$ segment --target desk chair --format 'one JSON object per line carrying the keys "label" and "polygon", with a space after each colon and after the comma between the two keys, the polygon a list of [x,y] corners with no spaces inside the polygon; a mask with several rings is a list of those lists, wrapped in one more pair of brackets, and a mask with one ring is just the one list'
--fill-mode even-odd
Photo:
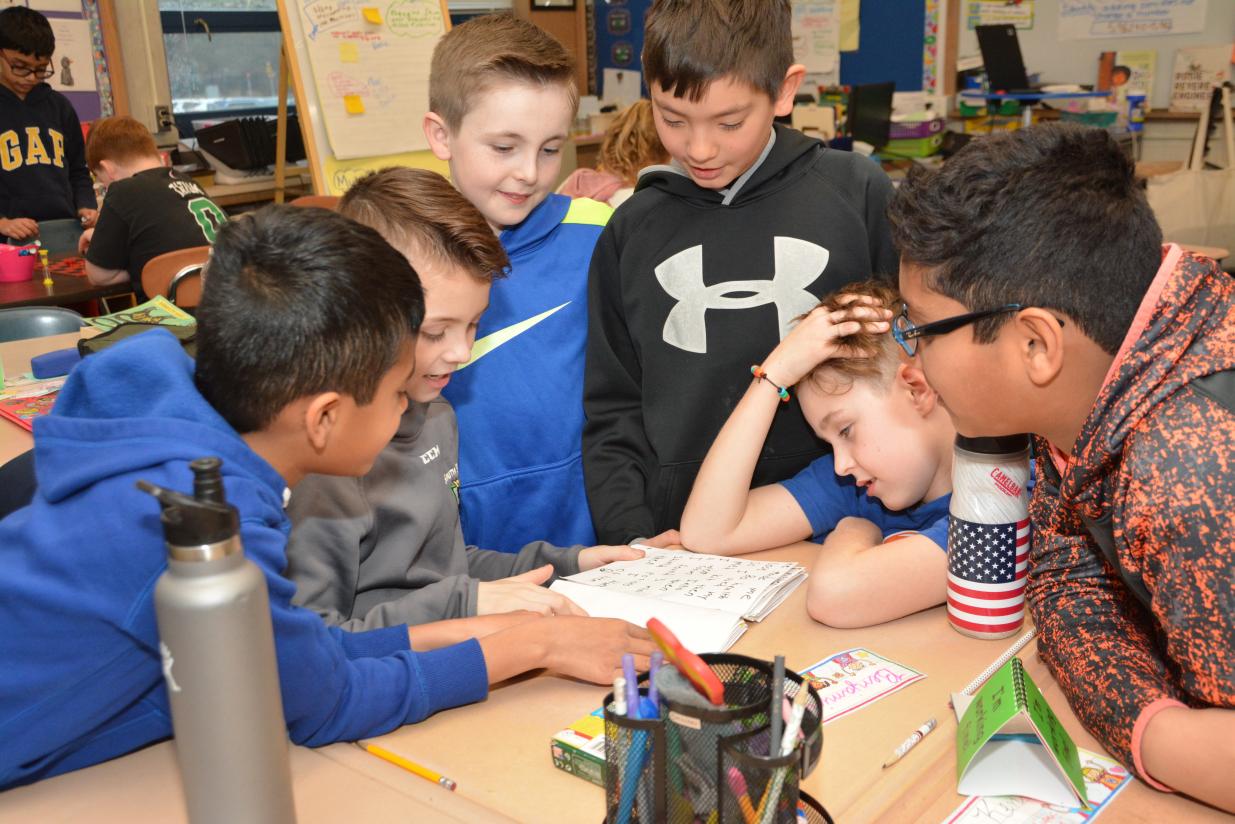
{"label": "desk chair", "polygon": [[202,274],[210,253],[210,246],[198,246],[166,253],[151,259],[143,268],[141,275],[142,288],[148,296],[163,295],[175,305],[185,308],[195,308],[200,301],[202,285]]}
{"label": "desk chair", "polygon": [[328,195],[304,195],[291,200],[289,205],[300,207],[312,207],[336,210],[340,199],[338,196]]}
{"label": "desk chair", "polygon": [[75,218],[42,221],[38,223],[39,233],[38,238],[43,248],[53,255],[60,254],[77,254],[78,240],[83,231],[80,220]]}
{"label": "desk chair", "polygon": [[84,320],[80,314],[70,309],[59,307],[30,306],[5,309],[0,309],[0,343],[80,331]]}

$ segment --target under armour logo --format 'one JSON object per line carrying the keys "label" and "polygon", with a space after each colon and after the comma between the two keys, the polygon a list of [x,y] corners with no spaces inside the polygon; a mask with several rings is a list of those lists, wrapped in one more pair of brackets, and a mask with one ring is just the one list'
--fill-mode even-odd
{"label": "under armour logo", "polygon": [[749,309],[772,303],[776,304],[781,339],[789,333],[791,321],[810,310],[818,303],[818,298],[805,289],[826,269],[830,251],[813,243],[795,238],[776,236],[774,240],[774,273],[772,279],[732,281],[706,286],[703,277],[703,246],[697,245],[679,252],[655,268],[657,278],[665,291],[678,301],[666,319],[663,332],[664,342],[690,352],[707,353],[707,340],[705,314],[707,309]]}

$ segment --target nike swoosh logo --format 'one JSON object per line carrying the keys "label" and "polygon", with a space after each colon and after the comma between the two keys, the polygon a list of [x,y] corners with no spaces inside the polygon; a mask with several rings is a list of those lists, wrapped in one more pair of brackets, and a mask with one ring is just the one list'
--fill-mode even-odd
{"label": "nike swoosh logo", "polygon": [[458,371],[476,363],[480,359],[494,350],[535,326],[547,318],[572,303],[568,301],[560,305],[534,316],[489,334],[475,341],[471,353],[471,357],[468,362],[458,367]]}

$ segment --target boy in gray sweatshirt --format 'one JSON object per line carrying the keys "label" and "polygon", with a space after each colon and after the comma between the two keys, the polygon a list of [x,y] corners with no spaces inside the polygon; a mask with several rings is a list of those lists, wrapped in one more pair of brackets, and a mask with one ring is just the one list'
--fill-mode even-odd
{"label": "boy in gray sweatshirt", "polygon": [[426,315],[416,343],[416,368],[406,389],[410,402],[395,436],[366,475],[360,478],[309,476],[297,488],[287,509],[294,526],[289,544],[287,574],[297,585],[296,603],[317,611],[328,622],[352,631],[405,623],[409,625],[523,609],[546,614],[585,614],[568,599],[542,586],[555,575],[568,575],[613,561],[640,558],[643,552],[627,547],[557,547],[538,540],[514,554],[466,546],[460,528],[458,497],[458,432],[453,409],[440,395],[452,372],[470,359],[479,317],[487,306],[490,280],[508,267],[507,256],[482,215],[439,174],[407,168],[386,168],[355,183],[338,206],[344,214],[377,230],[414,265],[425,291]]}

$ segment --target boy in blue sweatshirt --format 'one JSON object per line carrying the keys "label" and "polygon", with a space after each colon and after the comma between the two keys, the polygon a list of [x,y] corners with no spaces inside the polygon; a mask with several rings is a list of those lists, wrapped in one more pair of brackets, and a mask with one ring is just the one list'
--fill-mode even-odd
{"label": "boy in blue sweatshirt", "polygon": [[581,455],[583,366],[587,331],[586,281],[593,245],[612,211],[604,203],[552,194],[578,101],[573,81],[573,60],[558,42],[532,24],[509,15],[493,15],[472,19],[445,34],[434,52],[430,77],[430,109],[423,126],[435,156],[449,162],[452,181],[498,234],[511,262],[509,277],[494,283],[470,359],[443,391],[458,416],[460,500],[464,538],[468,544],[514,553],[535,539],[561,546],[596,544],[583,483]]}
{"label": "boy in blue sweatshirt", "polygon": [[12,7],[0,12],[0,235],[20,242],[38,237],[38,221],[80,217],[84,225],[94,225],[97,204],[90,175],[85,163],[84,143],[79,119],[68,100],[44,81],[55,73],[50,63],[55,47],[55,36],[44,15],[23,7]]}
{"label": "boy in blue sweatshirt", "polygon": [[618,621],[518,613],[351,633],[326,626],[316,614],[292,605],[294,586],[283,574],[289,521],[283,510],[293,488],[308,472],[363,475],[395,433],[407,404],[407,384],[414,370],[412,339],[424,313],[421,287],[411,266],[373,230],[326,210],[270,207],[220,230],[200,311],[196,364],[161,330],[145,333],[87,359],[71,373],[53,412],[35,424],[35,466],[40,486],[31,504],[0,522],[0,739],[0,790],[96,763],[172,735],[152,598],[166,559],[157,504],[134,486],[139,478],[180,491],[191,489],[190,460],[211,455],[222,457],[227,498],[239,510],[244,551],[267,578],[286,723],[293,742],[312,746],[376,735],[443,709],[483,699],[489,684],[543,666],[599,683],[610,682],[623,652],[646,656],[652,648],[645,631]]}

